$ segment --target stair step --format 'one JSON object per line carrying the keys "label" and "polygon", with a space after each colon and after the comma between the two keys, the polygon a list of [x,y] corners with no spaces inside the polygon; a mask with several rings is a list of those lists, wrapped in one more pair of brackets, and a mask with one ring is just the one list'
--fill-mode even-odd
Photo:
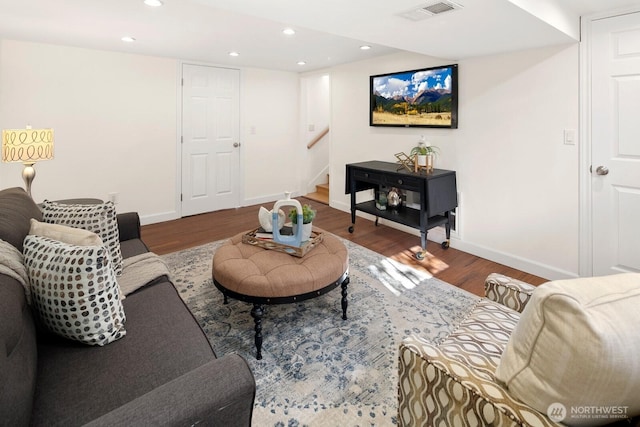
{"label": "stair step", "polygon": [[329,205],[329,196],[325,194],[317,193],[319,192],[313,192],[315,193],[310,193],[304,196],[304,197],[315,201],[324,204]]}
{"label": "stair step", "polygon": [[326,195],[328,199],[329,193],[329,185],[328,183],[326,184],[320,184],[316,185],[316,192],[322,194]]}
{"label": "stair step", "polygon": [[316,185],[316,191],[308,194],[303,197],[305,197],[323,204],[329,205],[329,199],[330,201],[329,192],[329,174],[327,174],[327,183],[321,184]]}

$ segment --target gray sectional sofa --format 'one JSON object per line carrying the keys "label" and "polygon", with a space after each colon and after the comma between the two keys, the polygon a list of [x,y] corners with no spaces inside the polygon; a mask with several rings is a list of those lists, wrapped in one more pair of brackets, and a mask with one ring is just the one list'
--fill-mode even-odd
{"label": "gray sectional sofa", "polygon": [[[26,303],[23,286],[8,274],[0,274],[0,426],[40,425],[53,426],[90,425],[94,426],[143,425],[193,425],[250,426],[255,390],[255,381],[245,360],[236,354],[217,358],[204,333],[166,276],[157,279],[131,294],[122,302],[126,316],[126,336],[102,347],[87,345],[56,336],[41,326],[31,306]],[[31,198],[20,188],[0,190],[0,238],[21,251],[31,218],[42,220],[41,212]],[[139,217],[136,213],[118,214],[121,250],[125,258],[149,251],[140,237]]]}

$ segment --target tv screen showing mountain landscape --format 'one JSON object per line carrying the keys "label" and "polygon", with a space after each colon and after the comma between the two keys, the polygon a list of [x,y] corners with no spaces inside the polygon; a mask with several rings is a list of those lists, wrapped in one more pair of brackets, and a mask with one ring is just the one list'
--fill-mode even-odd
{"label": "tv screen showing mountain landscape", "polygon": [[457,128],[457,64],[379,75],[370,77],[371,90],[370,111],[370,126],[434,127]]}

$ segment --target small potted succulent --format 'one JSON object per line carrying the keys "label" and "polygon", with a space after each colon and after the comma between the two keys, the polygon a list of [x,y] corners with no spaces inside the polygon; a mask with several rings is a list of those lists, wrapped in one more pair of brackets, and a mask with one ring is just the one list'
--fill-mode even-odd
{"label": "small potted succulent", "polygon": [[429,172],[433,171],[434,158],[438,153],[438,147],[430,145],[430,143],[425,141],[423,136],[417,146],[413,147],[410,154],[414,159],[415,170],[417,171],[420,168],[426,168],[428,173]]}
{"label": "small potted succulent", "polygon": [[[302,207],[302,219],[303,217],[302,242],[310,239],[312,228],[312,222],[316,215],[316,211],[312,209],[309,204],[304,204]],[[293,224],[293,229],[294,235],[297,234],[297,229],[298,213],[296,209],[291,209],[289,212],[289,217]]]}

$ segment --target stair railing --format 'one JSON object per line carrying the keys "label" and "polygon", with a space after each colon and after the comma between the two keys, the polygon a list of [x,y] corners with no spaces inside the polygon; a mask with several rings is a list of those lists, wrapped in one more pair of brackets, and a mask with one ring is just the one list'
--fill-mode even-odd
{"label": "stair railing", "polygon": [[320,132],[316,137],[307,144],[307,148],[310,149],[317,143],[326,135],[329,133],[329,126],[328,126]]}

